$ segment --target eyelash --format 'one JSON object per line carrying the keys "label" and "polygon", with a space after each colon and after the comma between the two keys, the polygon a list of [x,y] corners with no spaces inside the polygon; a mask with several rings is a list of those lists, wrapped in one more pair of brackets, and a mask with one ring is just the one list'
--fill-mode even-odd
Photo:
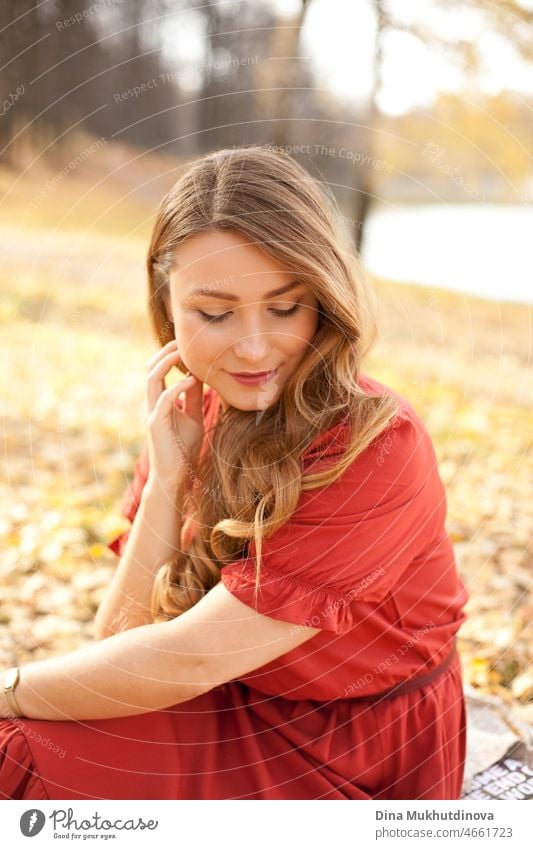
{"label": "eyelash", "polygon": [[[212,316],[198,309],[198,311],[203,320],[209,323],[220,323],[226,319],[231,313],[229,312],[224,313],[219,316]],[[273,312],[280,317],[287,317],[291,316],[297,312],[299,305],[297,304],[288,310],[277,310],[273,308]]]}

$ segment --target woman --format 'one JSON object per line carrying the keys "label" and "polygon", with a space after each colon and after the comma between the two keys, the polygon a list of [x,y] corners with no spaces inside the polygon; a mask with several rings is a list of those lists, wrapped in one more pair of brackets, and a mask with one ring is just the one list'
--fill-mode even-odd
{"label": "woman", "polygon": [[[69,654],[23,665],[17,684],[11,670],[5,676],[0,726],[0,791],[5,799],[456,799],[460,796],[465,754],[465,717],[460,660],[454,646],[467,594],[457,575],[451,542],[445,529],[446,499],[429,433],[407,400],[360,370],[376,336],[372,297],[362,270],[339,226],[335,201],[289,156],[256,145],[208,155],[191,164],[160,204],[148,254],[149,310],[160,348],[147,367],[147,439],[123,507],[133,528],[110,544],[121,560],[95,619],[95,643]],[[174,365],[189,374],[167,389],[164,378]]]}

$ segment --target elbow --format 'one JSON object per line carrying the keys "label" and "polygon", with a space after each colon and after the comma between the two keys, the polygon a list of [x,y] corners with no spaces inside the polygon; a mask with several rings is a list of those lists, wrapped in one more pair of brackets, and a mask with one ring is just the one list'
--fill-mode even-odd
{"label": "elbow", "polygon": [[153,624],[153,623],[143,618],[135,619],[122,616],[116,616],[114,621],[105,620],[96,615],[93,625],[93,636],[96,642],[117,634],[146,625]]}
{"label": "elbow", "polygon": [[93,637],[95,641],[99,641],[105,639],[113,634],[114,632],[102,623],[97,620],[95,620],[93,624]]}
{"label": "elbow", "polygon": [[104,639],[112,635],[114,631],[110,624],[109,608],[106,609],[103,601],[96,611],[93,622],[93,636],[96,642],[97,641]]}
{"label": "elbow", "polygon": [[101,621],[95,620],[93,628],[93,634],[95,641],[99,641],[123,632],[135,627],[139,625],[135,623],[122,624],[116,627]]}
{"label": "elbow", "polygon": [[93,628],[93,635],[95,640],[100,640],[146,623],[146,620],[142,617],[136,616],[124,605],[118,608],[105,608],[102,604],[97,611],[94,619]]}
{"label": "elbow", "polygon": [[96,642],[107,638],[126,629],[124,626],[118,627],[119,623],[116,620],[115,625],[106,618],[100,614],[98,610],[93,623],[93,636]]}

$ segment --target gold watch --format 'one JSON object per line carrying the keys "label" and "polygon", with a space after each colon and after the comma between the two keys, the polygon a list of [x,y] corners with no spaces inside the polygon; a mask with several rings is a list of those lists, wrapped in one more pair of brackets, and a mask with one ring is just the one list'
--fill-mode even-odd
{"label": "gold watch", "polygon": [[3,687],[7,702],[12,712],[15,716],[22,716],[23,714],[17,702],[14,691],[20,679],[20,671],[18,667],[12,667],[4,674],[3,683]]}

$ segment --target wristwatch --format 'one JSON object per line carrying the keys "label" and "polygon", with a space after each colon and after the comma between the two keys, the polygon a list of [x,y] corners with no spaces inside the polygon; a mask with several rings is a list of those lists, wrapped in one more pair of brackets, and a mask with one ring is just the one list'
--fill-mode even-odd
{"label": "wristwatch", "polygon": [[18,667],[13,667],[8,669],[3,678],[3,687],[7,702],[12,712],[15,716],[22,716],[23,714],[18,705],[14,692],[20,678],[20,671]]}

